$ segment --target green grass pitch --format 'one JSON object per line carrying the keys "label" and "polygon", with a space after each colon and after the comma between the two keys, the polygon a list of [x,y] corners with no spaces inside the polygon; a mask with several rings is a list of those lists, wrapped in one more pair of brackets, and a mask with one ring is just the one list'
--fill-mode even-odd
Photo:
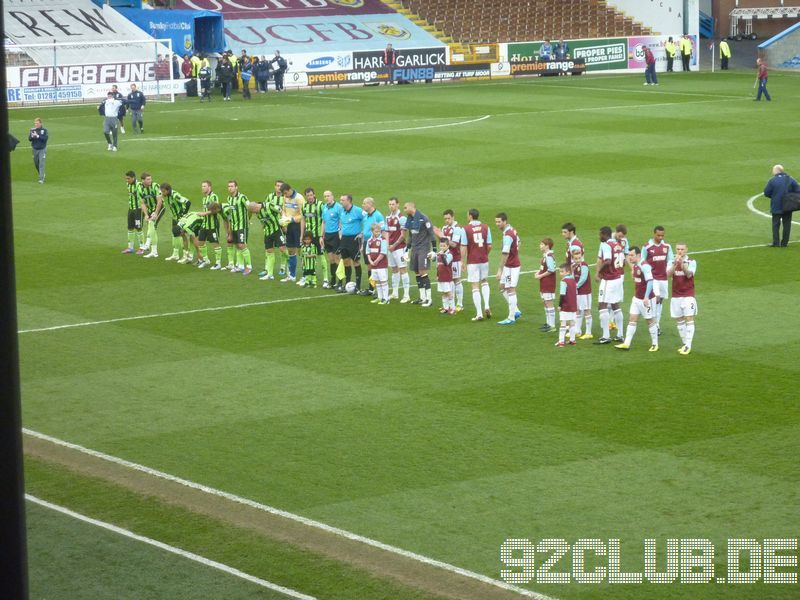
{"label": "green grass pitch", "polygon": [[[752,73],[664,74],[658,88],[644,87],[640,76],[575,77],[467,84],[314,90],[200,105],[195,98],[146,106],[144,136],[123,135],[118,153],[108,153],[94,106],[12,111],[10,129],[21,138],[37,115],[50,130],[47,183],[39,186],[25,145],[11,155],[24,427],[285,510],[497,579],[501,576],[500,546],[506,538],[622,539],[624,571],[642,571],[642,540],[676,538],[708,538],[716,545],[715,567],[724,575],[727,538],[798,538],[800,427],[797,380],[800,345],[800,245],[770,249],[770,221],[746,206],[762,190],[774,163],[800,174],[797,110],[800,78],[782,73],[769,77],[773,103],[752,103]],[[491,322],[472,323],[468,293],[463,314],[451,317],[411,305],[372,306],[366,299],[167,263],[170,231],[161,223],[161,260],[119,254],[126,242],[124,172],[147,171],[196,202],[201,180],[210,178],[220,196],[232,177],[251,200],[261,200],[277,177],[304,188],[375,197],[382,212],[389,196],[413,201],[439,225],[443,209],[454,208],[462,224],[471,206],[493,227],[495,212],[505,211],[522,238],[523,271],[536,268],[539,239],[553,236],[561,253],[560,224],[572,220],[593,258],[600,226],[627,223],[631,244],[646,243],[655,224],[665,225],[667,242],[685,241],[698,262],[697,295],[700,310],[692,355],[678,356],[678,333],[665,310],[660,353],[650,355],[645,327],[641,327],[628,354],[580,341],[576,348],[554,348],[555,337],[538,332],[544,314],[532,274],[523,276],[518,300],[524,317],[513,327],[496,326],[507,306],[493,288]],[[30,493],[321,598],[423,598],[424,592],[336,563],[176,508],[30,458],[26,479]],[[52,553],[100,534],[30,505],[31,588],[43,597],[69,597],[73,586],[56,572],[65,567],[100,596],[146,597],[152,560],[171,572],[163,590],[192,579],[194,596],[248,596],[247,584],[137,548],[112,580],[98,576],[97,552]],[[546,585],[532,582],[523,587],[558,598],[788,598],[797,595],[797,585]],[[259,225],[249,237],[256,272],[264,265]],[[111,557],[132,543],[101,534]],[[98,321],[110,322],[52,330],[45,328]],[[211,529],[227,541],[215,548]],[[569,572],[568,559],[553,570]],[[753,208],[768,211],[764,197]]]}

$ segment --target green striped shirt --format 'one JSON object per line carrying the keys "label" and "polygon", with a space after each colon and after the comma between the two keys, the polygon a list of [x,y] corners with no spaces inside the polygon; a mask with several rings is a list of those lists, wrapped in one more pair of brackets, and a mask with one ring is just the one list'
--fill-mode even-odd
{"label": "green striped shirt", "polygon": [[140,184],[136,182],[127,185],[129,196],[129,210],[136,210],[140,208],[141,201],[140,194]]}
{"label": "green striped shirt", "polygon": [[303,271],[316,269],[316,260],[317,256],[316,252],[316,247],[312,244],[302,244],[300,250],[303,261]]}
{"label": "green striped shirt", "polygon": [[278,203],[278,196],[274,193],[267,196],[262,205],[262,207],[257,214],[264,227],[264,236],[267,237],[277,232],[280,228],[279,221],[281,208]]}
{"label": "green striped shirt", "polygon": [[305,231],[311,233],[314,238],[317,238],[321,236],[323,222],[322,217],[323,203],[317,200],[315,202],[311,203],[306,202],[303,208],[303,215],[305,219]]}
{"label": "green striped shirt", "polygon": [[240,193],[236,196],[227,198],[227,202],[223,213],[230,224],[231,230],[234,231],[247,229],[249,220],[248,207],[249,199],[244,195]]}
{"label": "green striped shirt", "polygon": [[149,187],[143,186],[145,185],[139,182],[139,193],[141,200],[143,200],[149,212],[155,211],[157,204],[157,197],[161,194],[160,187],[158,183],[153,182]]}
{"label": "green striped shirt", "polygon": [[189,212],[178,220],[178,226],[187,233],[197,236],[201,228],[202,228],[205,217],[199,215],[198,212]]}
{"label": "green striped shirt", "polygon": [[168,196],[164,197],[164,200],[170,209],[173,218],[177,221],[187,213],[189,206],[188,207],[190,201],[175,190],[173,190]]}
{"label": "green striped shirt", "polygon": [[[219,218],[218,214],[211,214],[203,217],[203,228],[209,230],[219,230]],[[208,212],[210,203],[219,203],[219,199],[216,193],[213,192],[203,197],[203,210]]]}

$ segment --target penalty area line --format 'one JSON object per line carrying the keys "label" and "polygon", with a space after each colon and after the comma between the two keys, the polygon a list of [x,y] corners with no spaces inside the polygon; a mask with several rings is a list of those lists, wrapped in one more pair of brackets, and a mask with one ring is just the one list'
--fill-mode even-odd
{"label": "penalty area line", "polygon": [[316,598],[248,574],[229,566],[193,553],[135,533],[107,522],[98,520],[81,514],[59,505],[48,502],[30,494],[25,494],[26,500],[32,503],[70,517],[77,520],[106,530],[136,541],[152,546],[203,565],[220,571],[246,581],[299,600],[316,600]]}

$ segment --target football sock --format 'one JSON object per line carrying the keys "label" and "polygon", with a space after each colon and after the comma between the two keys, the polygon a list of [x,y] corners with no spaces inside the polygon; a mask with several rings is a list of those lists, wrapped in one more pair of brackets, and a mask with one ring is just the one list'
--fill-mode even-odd
{"label": "football sock", "polygon": [[602,335],[603,338],[610,338],[609,327],[609,315],[608,310],[604,309],[600,309],[600,320]]}
{"label": "football sock", "polygon": [[272,252],[265,252],[265,270],[269,276],[274,276],[274,271],[275,263],[276,259],[274,251]]}
{"label": "football sock", "polygon": [[615,323],[617,327],[618,335],[623,331],[623,313],[621,309],[616,309],[613,314]]}
{"label": "football sock", "polygon": [[651,338],[651,343],[654,347],[658,345],[658,323],[654,323],[649,326],[649,330]]}
{"label": "football sock", "polygon": [[634,337],[637,327],[637,323],[633,322],[629,322],[627,328],[624,343],[629,345]]}
{"label": "football sock", "polygon": [[407,298],[409,296],[410,288],[410,277],[407,272],[401,274],[401,280],[404,291],[404,294]]}
{"label": "football sock", "polygon": [[508,315],[509,320],[514,320],[517,309],[517,296],[515,292],[513,293],[507,293],[506,296],[508,301],[509,307],[509,317]]}
{"label": "football sock", "polygon": [[208,254],[207,247],[205,244],[200,247],[200,255],[204,261],[208,259]]}
{"label": "football sock", "polygon": [[581,334],[583,319],[583,315],[581,311],[579,311],[576,315],[575,326],[574,328],[579,336]]}
{"label": "football sock", "polygon": [[569,338],[571,342],[574,342],[578,334],[577,328],[576,321],[572,321],[572,324],[569,331]]}
{"label": "football sock", "polygon": [[399,295],[400,279],[400,273],[395,271],[392,275],[392,293]]}
{"label": "football sock", "polygon": [[241,255],[245,266],[250,269],[252,268],[252,264],[251,255],[249,248],[246,248],[241,251]]}
{"label": "football sock", "polygon": [[134,247],[135,237],[135,232],[129,230],[128,235],[128,248],[131,249]]}
{"label": "football sock", "polygon": [[593,321],[593,317],[590,312],[590,314],[586,315],[585,318],[585,333],[590,334],[591,334],[592,330]]}
{"label": "football sock", "polygon": [[481,295],[480,290],[473,288],[472,293],[473,302],[476,309],[477,313],[476,313],[478,317],[482,316]]}
{"label": "football sock", "polygon": [[242,257],[242,251],[237,248],[237,249],[234,250],[234,259],[236,268],[243,268]]}
{"label": "football sock", "polygon": [[157,253],[158,242],[158,238],[157,227],[155,223],[151,221],[149,225],[149,232],[148,234],[149,244]]}
{"label": "football sock", "polygon": [[325,257],[321,257],[322,267],[323,272],[322,276],[324,281],[330,280],[330,276],[331,272],[329,264],[324,258]]}
{"label": "football sock", "polygon": [[288,249],[284,248],[280,250],[281,255],[283,260],[283,264],[287,266],[289,258]]}
{"label": "football sock", "polygon": [[235,263],[235,257],[236,251],[235,247],[231,245],[227,247],[227,264],[230,265],[234,265]]}
{"label": "football sock", "polygon": [[677,323],[677,327],[681,340],[684,345],[686,344],[685,337],[686,339],[686,324],[684,320],[678,320]]}
{"label": "football sock", "polygon": [[215,246],[214,249],[215,260],[217,265],[221,265],[221,258],[222,250],[221,246]]}
{"label": "football sock", "polygon": [[181,237],[173,237],[172,242],[173,250],[172,255],[177,257],[181,255],[180,254],[182,247]]}
{"label": "football sock", "polygon": [[459,306],[463,306],[463,285],[460,280],[455,283],[455,304]]}
{"label": "football sock", "polygon": [[490,308],[490,302],[489,304],[490,296],[490,287],[487,281],[481,284],[481,294],[483,299],[484,305],[487,310]]}
{"label": "football sock", "polygon": [[139,230],[135,232],[136,238],[137,243],[139,247],[141,247],[143,242],[143,231]]}
{"label": "football sock", "polygon": [[559,343],[564,343],[565,339],[566,331],[567,330],[566,323],[562,321],[560,326],[559,329]]}
{"label": "football sock", "polygon": [[360,264],[356,266],[355,267],[355,280],[357,289],[360,289],[361,287],[362,272],[362,268]]}
{"label": "football sock", "polygon": [[555,327],[555,318],[556,312],[554,307],[546,308],[546,314],[547,324],[552,327]]}
{"label": "football sock", "polygon": [[352,271],[352,267],[350,266],[345,266],[345,282],[349,283],[351,279]]}
{"label": "football sock", "polygon": [[661,316],[662,314],[663,303],[657,303],[656,306],[655,314],[656,322],[657,327],[660,327]]}
{"label": "football sock", "polygon": [[295,278],[297,269],[297,255],[288,255],[288,269],[290,277]]}
{"label": "football sock", "polygon": [[336,263],[331,262],[330,265],[330,284],[332,287],[335,286],[336,282],[336,273],[338,266]]}
{"label": "football sock", "polygon": [[685,345],[691,349],[694,334],[695,330],[695,326],[694,321],[685,323]]}

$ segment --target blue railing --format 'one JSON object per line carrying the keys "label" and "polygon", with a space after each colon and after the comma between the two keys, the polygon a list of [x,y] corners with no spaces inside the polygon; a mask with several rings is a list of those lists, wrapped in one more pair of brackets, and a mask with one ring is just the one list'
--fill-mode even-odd
{"label": "blue railing", "polygon": [[701,37],[710,38],[714,38],[714,19],[709,15],[701,11],[700,12],[700,17],[699,21],[700,29],[700,33]]}

